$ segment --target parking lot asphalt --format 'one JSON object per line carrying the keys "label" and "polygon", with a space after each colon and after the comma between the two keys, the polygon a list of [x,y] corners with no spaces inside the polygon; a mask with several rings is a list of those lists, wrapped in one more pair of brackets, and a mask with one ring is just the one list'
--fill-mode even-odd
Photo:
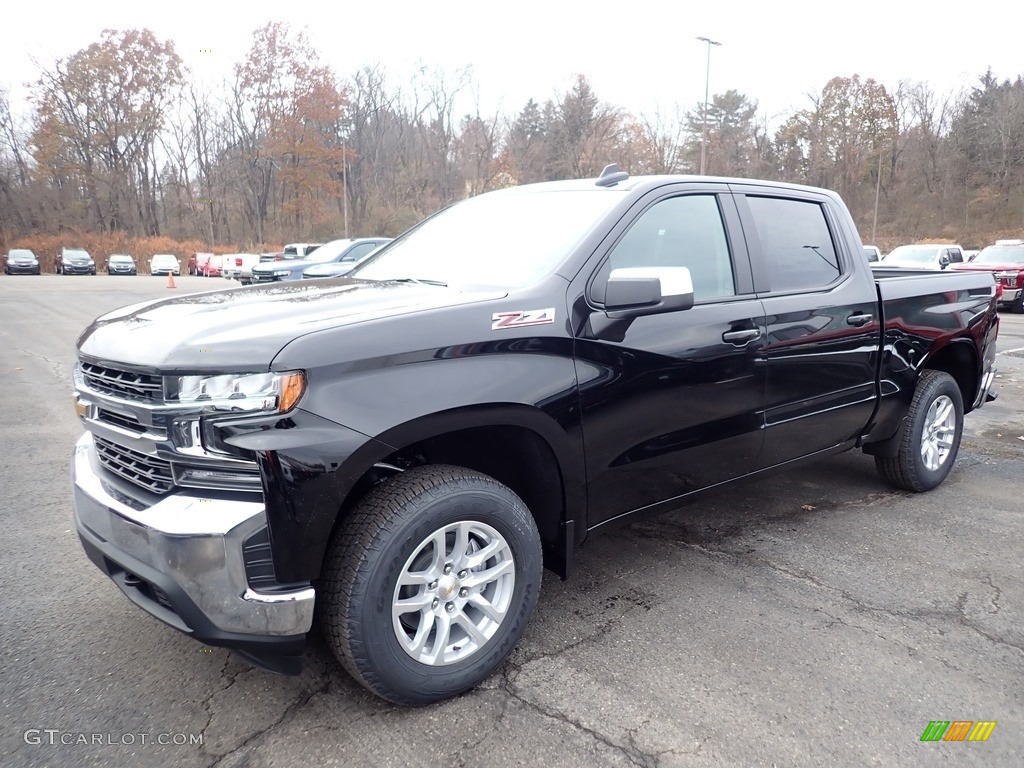
{"label": "parking lot asphalt", "polygon": [[[997,400],[967,418],[967,431],[955,471],[940,488],[921,496],[892,490],[876,476],[871,458],[853,452],[737,489],[589,541],[578,552],[575,574],[565,583],[546,572],[539,606],[525,637],[499,674],[461,698],[413,711],[383,703],[352,682],[319,641],[314,641],[303,676],[290,679],[255,670],[225,650],[201,646],[139,611],[86,559],[73,528],[68,470],[71,447],[81,432],[70,397],[75,339],[93,317],[118,306],[151,298],[222,287],[224,280],[181,277],[172,291],[157,277],[0,277],[0,612],[0,766],[797,766],[970,764],[1019,768],[1024,762],[1024,499],[1024,315],[1002,314]],[[932,720],[998,721],[985,743],[919,741]]]}

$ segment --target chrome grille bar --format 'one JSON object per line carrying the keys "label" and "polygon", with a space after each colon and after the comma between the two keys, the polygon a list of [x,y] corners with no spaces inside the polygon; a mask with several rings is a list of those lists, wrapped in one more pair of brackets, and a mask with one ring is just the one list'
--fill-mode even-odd
{"label": "chrome grille bar", "polygon": [[145,400],[158,400],[162,399],[163,387],[162,380],[160,376],[104,367],[99,365],[82,361],[82,373],[88,386],[101,392]]}
{"label": "chrome grille bar", "polygon": [[94,435],[93,437],[98,458],[102,466],[109,471],[156,494],[166,494],[173,489],[173,476],[170,462],[127,448]]}

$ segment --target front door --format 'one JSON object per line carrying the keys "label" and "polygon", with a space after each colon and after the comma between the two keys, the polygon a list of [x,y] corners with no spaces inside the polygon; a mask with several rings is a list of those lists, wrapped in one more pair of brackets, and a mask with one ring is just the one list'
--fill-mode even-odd
{"label": "front door", "polygon": [[[721,185],[680,185],[651,196],[609,249],[592,277],[575,346],[588,481],[589,527],[594,527],[626,513],[677,498],[753,471],[762,441],[766,323],[761,302],[753,294],[750,267],[734,203]],[[622,267],[658,267],[679,266],[690,268],[696,302],[691,309],[618,321],[610,320],[601,308],[609,271]]]}

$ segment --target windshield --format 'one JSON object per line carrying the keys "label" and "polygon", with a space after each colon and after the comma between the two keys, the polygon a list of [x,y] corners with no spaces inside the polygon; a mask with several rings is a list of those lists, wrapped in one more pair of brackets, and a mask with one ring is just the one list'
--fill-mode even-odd
{"label": "windshield", "polygon": [[152,259],[152,263],[177,263],[177,259],[172,255],[155,255]]}
{"label": "windshield", "polygon": [[981,250],[976,257],[972,260],[971,264],[982,264],[986,263],[997,264],[1024,264],[1024,246],[990,246]]}
{"label": "windshield", "polygon": [[939,246],[901,246],[896,248],[886,256],[882,261],[889,262],[924,263],[936,262],[937,255],[942,248]]}
{"label": "windshield", "polygon": [[320,263],[332,261],[338,258],[352,246],[352,239],[342,239],[340,240],[332,241],[319,247],[302,260],[309,263]]}
{"label": "windshield", "polygon": [[112,255],[109,260],[112,263],[132,263],[132,258],[127,255]]}
{"label": "windshield", "polygon": [[621,201],[621,196],[599,188],[591,189],[512,190],[489,193],[457,203],[423,222],[355,267],[349,276],[372,280],[413,279],[436,281],[451,285],[465,284],[511,288],[529,285],[554,271],[604,214]]}
{"label": "windshield", "polygon": [[14,249],[10,251],[10,258],[13,260],[34,260],[35,258],[34,254],[31,250],[23,249]]}
{"label": "windshield", "polygon": [[87,260],[91,258],[87,252],[83,250],[67,250],[65,253],[65,258],[72,260]]}

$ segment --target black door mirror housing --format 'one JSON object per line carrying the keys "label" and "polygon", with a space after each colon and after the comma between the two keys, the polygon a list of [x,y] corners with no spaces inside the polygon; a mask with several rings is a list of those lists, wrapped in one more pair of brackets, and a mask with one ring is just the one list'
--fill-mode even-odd
{"label": "black door mirror housing", "polygon": [[606,283],[605,308],[608,318],[628,318],[690,309],[694,303],[692,279],[687,267],[633,267],[613,269]]}

